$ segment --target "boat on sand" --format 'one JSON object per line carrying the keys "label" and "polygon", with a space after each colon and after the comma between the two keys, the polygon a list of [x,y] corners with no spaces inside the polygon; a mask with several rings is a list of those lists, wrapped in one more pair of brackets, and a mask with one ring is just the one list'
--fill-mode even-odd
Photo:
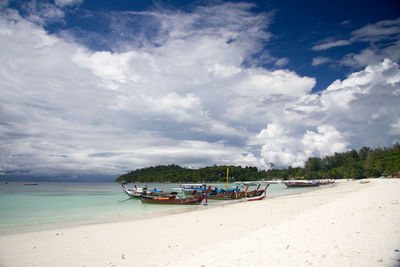
{"label": "boat on sand", "polygon": [[[240,182],[242,183],[237,183],[238,185],[233,189],[221,189],[215,188],[207,195],[208,199],[219,200],[229,200],[245,198],[251,198],[261,196],[266,189],[268,188],[269,184],[265,182],[265,186],[266,185],[264,189],[260,189],[262,183],[258,182]],[[245,186],[245,190],[240,190],[238,186]],[[252,186],[257,186],[257,188],[250,190],[248,189]]]}
{"label": "boat on sand", "polygon": [[[246,186],[246,188],[245,190],[240,192],[240,198],[251,198],[260,196],[266,191],[269,186],[269,183],[265,182],[242,182],[242,184]],[[257,188],[250,190],[248,189],[252,186],[257,186]],[[265,188],[264,189],[260,189],[260,187],[263,185],[261,184],[265,184]]]}
{"label": "boat on sand", "polygon": [[317,181],[284,181],[283,183],[288,187],[307,187],[318,186],[321,184]]}
{"label": "boat on sand", "polygon": [[247,201],[251,201],[260,200],[264,199],[266,197],[266,193],[267,187],[270,185],[268,184],[263,191],[261,195],[248,198],[246,198]]}
{"label": "boat on sand", "polygon": [[205,199],[210,187],[206,190],[208,191],[202,194],[195,194],[191,196],[178,195],[174,194],[160,195],[159,196],[153,195],[142,195],[141,198],[142,203],[157,204],[165,204],[178,205],[199,204]]}

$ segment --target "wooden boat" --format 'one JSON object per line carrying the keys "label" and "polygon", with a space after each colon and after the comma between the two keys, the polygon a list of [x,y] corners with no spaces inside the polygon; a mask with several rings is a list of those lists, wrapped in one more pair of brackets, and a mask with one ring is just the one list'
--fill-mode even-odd
{"label": "wooden boat", "polygon": [[155,204],[171,204],[175,205],[180,204],[180,205],[193,204],[200,204],[203,200],[206,197],[202,195],[194,195],[190,197],[188,197],[178,198],[177,195],[154,196],[149,195],[142,195],[140,200],[144,203]]}
{"label": "wooden boat", "polygon": [[266,196],[266,191],[269,185],[268,183],[267,185],[264,190],[263,190],[261,195],[248,198],[246,198],[247,201],[251,201],[260,200],[264,199]]}
{"label": "wooden boat", "polygon": [[[243,198],[250,198],[254,197],[261,196],[266,189],[268,188],[269,184],[270,183],[264,182],[243,182],[242,184],[247,186],[245,190],[244,191],[240,191],[240,197]],[[254,190],[250,190],[249,192],[249,187],[252,186],[256,186],[258,187]],[[263,183],[265,183],[265,187],[264,190],[260,188]]]}
{"label": "wooden boat", "polygon": [[[140,198],[140,197],[143,193],[143,188],[139,188],[138,190],[135,185],[135,189],[131,189],[127,187],[125,183],[121,183],[122,188],[124,193],[131,198]],[[144,189],[147,190],[147,188]]]}
{"label": "wooden boat", "polygon": [[219,200],[224,200],[237,199],[241,198],[240,192],[238,188],[238,187],[234,189],[221,189],[215,188],[208,193],[207,197],[208,199]]}
{"label": "wooden boat", "polygon": [[[249,198],[261,196],[266,189],[268,188],[269,184],[265,182],[266,186],[265,189],[260,189],[262,183],[258,182],[246,182],[248,183],[244,182],[238,184],[243,185],[247,186],[246,187],[243,191],[239,189],[239,185],[234,189],[219,189],[215,188],[213,191],[212,189],[208,195],[207,194],[208,199],[221,200],[239,199],[244,198]],[[250,186],[254,186],[255,185],[259,186],[256,189],[249,191]]]}
{"label": "wooden boat", "polygon": [[199,204],[205,199],[210,187],[206,190],[208,191],[202,194],[195,194],[189,197],[173,195],[156,196],[152,195],[142,195],[140,200],[144,203],[155,204],[163,204],[178,205]]}
{"label": "wooden boat", "polygon": [[126,185],[126,183],[121,183],[122,188],[124,193],[131,198],[139,198],[144,195],[150,195],[157,196],[169,194],[178,194],[174,192],[170,193],[169,193],[162,191],[154,189],[155,190],[150,190],[146,187],[140,188],[138,188],[135,184],[134,189],[128,188]]}
{"label": "wooden boat", "polygon": [[321,184],[317,181],[287,181],[282,182],[288,187],[307,187],[318,186]]}
{"label": "wooden boat", "polygon": [[325,180],[320,180],[318,181],[320,185],[326,185],[335,183],[335,180],[329,179]]}

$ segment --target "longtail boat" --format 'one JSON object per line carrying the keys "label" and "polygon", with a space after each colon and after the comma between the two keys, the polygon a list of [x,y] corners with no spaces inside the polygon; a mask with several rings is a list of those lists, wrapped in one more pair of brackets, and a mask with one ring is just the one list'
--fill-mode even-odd
{"label": "longtail boat", "polygon": [[[240,191],[240,197],[243,198],[249,198],[254,197],[261,196],[266,189],[268,188],[269,184],[270,183],[264,182],[244,182],[241,184],[246,185],[246,189],[244,191]],[[257,188],[249,191],[249,187],[252,186],[254,186],[257,185]],[[260,189],[262,183],[265,183],[265,187],[264,189]]]}
{"label": "longtail boat", "polygon": [[269,185],[268,183],[267,185],[264,190],[263,190],[261,195],[248,198],[246,198],[247,201],[251,201],[260,200],[264,199],[266,196],[266,191]]}
{"label": "longtail boat", "polygon": [[321,184],[317,181],[284,181],[283,183],[288,187],[307,187],[318,186]]}
{"label": "longtail boat", "polygon": [[124,193],[131,198],[139,198],[144,195],[152,195],[156,196],[170,194],[178,194],[176,193],[169,193],[155,189],[154,190],[150,190],[146,187],[140,188],[138,188],[135,184],[134,189],[128,188],[126,185],[126,183],[121,183],[122,188]]}
{"label": "longtail boat", "polygon": [[180,205],[195,204],[199,204],[205,199],[210,187],[209,187],[206,193],[200,194],[193,194],[195,195],[189,197],[173,195],[165,195],[161,196],[147,195],[142,195],[140,200],[144,203],[155,204],[163,204]]}
{"label": "longtail boat", "polygon": [[[140,198],[140,197],[143,193],[143,188],[139,188],[138,190],[135,185],[135,189],[128,188],[125,183],[121,183],[122,188],[124,193],[131,198]],[[146,189],[147,191],[147,188]]]}
{"label": "longtail boat", "polygon": [[325,179],[327,180],[320,180],[318,181],[320,185],[326,185],[335,183],[335,180],[329,179]]}
{"label": "longtail boat", "polygon": [[241,198],[240,192],[238,188],[238,187],[234,189],[221,189],[215,188],[208,193],[207,197],[208,199],[219,200],[224,200],[237,199]]}
{"label": "longtail boat", "polygon": [[[243,185],[247,186],[244,190],[240,190],[238,185],[235,189],[222,189],[214,188],[216,189],[210,191],[208,195],[208,199],[221,200],[229,200],[254,197],[261,196],[266,189],[267,189],[269,185],[267,182],[265,189],[260,189],[262,183],[258,182],[243,182],[238,184]],[[250,186],[255,186],[255,185],[259,186],[256,189],[249,191]]]}

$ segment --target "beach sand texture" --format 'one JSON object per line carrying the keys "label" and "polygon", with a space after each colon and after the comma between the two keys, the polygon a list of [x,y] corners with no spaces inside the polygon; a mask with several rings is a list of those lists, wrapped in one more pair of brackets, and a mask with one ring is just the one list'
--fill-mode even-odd
{"label": "beach sand texture", "polygon": [[333,186],[306,193],[265,199],[261,201],[244,202],[228,205],[209,207],[197,207],[192,211],[140,220],[89,225],[0,236],[0,267],[15,266],[400,266],[400,179],[370,179],[371,183],[361,184],[357,181],[341,181]]}

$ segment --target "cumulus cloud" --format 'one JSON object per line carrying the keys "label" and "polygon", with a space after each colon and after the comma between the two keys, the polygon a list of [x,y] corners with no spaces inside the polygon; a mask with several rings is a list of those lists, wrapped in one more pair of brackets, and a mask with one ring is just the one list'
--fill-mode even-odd
{"label": "cumulus cloud", "polygon": [[[214,164],[230,164],[251,165],[267,169],[272,161],[278,167],[301,166],[309,156],[319,156],[347,149],[351,146],[388,144],[397,138],[399,115],[396,105],[400,96],[398,65],[389,59],[371,64],[363,70],[352,74],[342,81],[336,81],[320,94],[310,94],[316,82],[315,78],[302,76],[289,69],[270,70],[254,65],[249,66],[245,63],[254,60],[253,56],[262,50],[272,34],[267,31],[271,20],[268,13],[256,14],[251,12],[252,4],[225,4],[199,7],[188,13],[160,10],[119,14],[132,19],[122,22],[112,13],[112,29],[117,29],[127,37],[116,40],[114,33],[105,32],[101,39],[108,39],[101,51],[80,40],[73,30],[50,34],[44,30],[43,24],[47,20],[36,20],[12,10],[3,11],[0,21],[0,129],[2,140],[0,144],[1,170],[33,175],[72,175],[102,174],[117,175],[132,169],[158,164],[176,164],[198,167]],[[147,28],[128,27],[132,21],[145,24]],[[150,26],[152,34],[143,34]],[[32,14],[38,13],[32,8]]]}
{"label": "cumulus cloud", "polygon": [[338,131],[331,125],[322,125],[317,128],[317,132],[307,130],[302,139],[301,142],[304,147],[303,152],[308,156],[316,155],[325,156],[334,154],[336,152],[341,152],[345,151],[348,147],[348,143],[342,134]]}
{"label": "cumulus cloud", "polygon": [[295,127],[291,127],[291,124],[286,125],[282,123],[276,122],[267,125],[267,128],[264,129],[249,142],[250,145],[261,145],[261,154],[264,165],[267,166],[272,162],[274,166],[281,167],[286,166],[299,167],[304,166],[304,162],[311,156],[324,156],[332,154],[335,152],[344,152],[348,147],[348,142],[344,136],[331,125],[322,125],[317,127],[316,131],[311,130],[301,131],[296,131]]}
{"label": "cumulus cloud", "polygon": [[361,71],[353,73],[343,80],[337,80],[318,95],[312,94],[306,94],[290,101],[282,102],[280,106],[275,106],[275,112],[281,114],[272,118],[266,128],[250,138],[248,144],[254,146],[261,146],[261,155],[265,164],[271,162],[278,166],[302,166],[307,158],[313,156],[325,156],[337,152],[345,151],[355,144],[359,147],[365,145],[375,147],[385,143],[390,144],[399,139],[398,128],[400,113],[396,103],[400,100],[399,96],[400,84],[400,70],[398,65],[387,59],[374,65],[370,65]]}
{"label": "cumulus cloud", "polygon": [[[183,165],[198,166],[217,164],[251,163],[256,157],[250,152],[231,141],[223,141],[233,137],[243,141],[246,137],[246,128],[221,120],[231,107],[226,106],[224,95],[229,95],[233,85],[228,79],[236,76],[244,82],[252,77],[241,73],[246,71],[241,65],[243,60],[251,55],[261,42],[268,39],[268,33],[263,31],[268,24],[268,16],[253,17],[248,4],[228,4],[223,7],[217,5],[214,11],[202,7],[195,13],[144,13],[139,15],[154,19],[160,23],[161,27],[156,44],[150,42],[145,46],[130,48],[123,51],[95,51],[71,40],[72,33],[58,36],[48,34],[43,28],[43,24],[51,22],[38,15],[38,6],[30,6],[30,14],[22,17],[14,10],[6,10],[0,18],[1,60],[1,98],[2,106],[0,130],[6,142],[1,144],[1,169],[10,172],[33,175],[63,175],[67,173],[88,174],[119,174],[129,169],[157,164],[179,163]],[[248,17],[245,27],[238,18]],[[219,16],[222,11],[224,20]],[[217,90],[214,83],[220,86]]]}

